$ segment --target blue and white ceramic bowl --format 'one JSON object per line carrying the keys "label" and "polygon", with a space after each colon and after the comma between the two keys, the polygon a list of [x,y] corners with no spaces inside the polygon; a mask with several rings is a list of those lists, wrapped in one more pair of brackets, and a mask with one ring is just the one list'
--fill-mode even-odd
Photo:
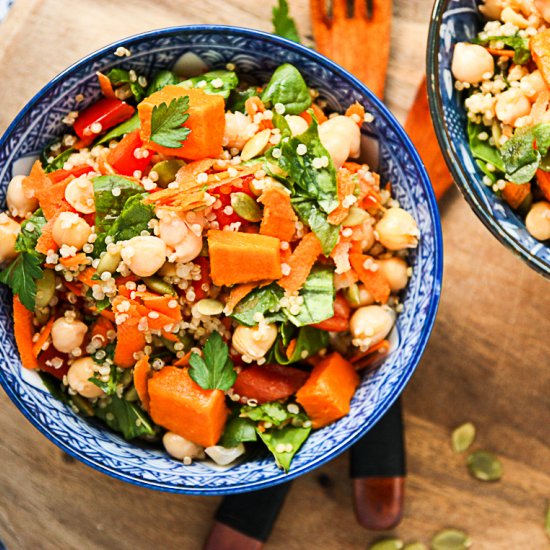
{"label": "blue and white ceramic bowl", "polygon": [[450,70],[454,46],[458,42],[471,40],[484,26],[483,20],[478,10],[480,0],[437,0],[433,9],[428,42],[427,72],[428,76],[428,91],[432,118],[439,143],[451,173],[467,201],[475,213],[496,238],[516,254],[531,267],[546,277],[550,277],[550,247],[534,239],[526,230],[524,222],[508,205],[505,201],[498,197],[482,181],[483,175],[472,156],[468,145],[466,112],[463,104],[464,98],[455,90],[453,78]]}
{"label": "blue and white ceramic bowl", "polygon": [[[50,395],[31,372],[22,370],[13,336],[9,293],[4,287],[0,292],[0,382],[9,396],[27,418],[45,435],[66,452],[102,472],[135,484],[166,491],[207,495],[231,493],[262,488],[292,479],[334,458],[370,429],[397,398],[412,375],[424,350],[436,315],[442,276],[442,245],[438,211],[427,175],[411,143],[395,119],[370,91],[351,75],[324,57],[307,48],[269,34],[231,27],[211,26],[195,26],[165,29],[128,38],[94,53],[71,67],[54,79],[29,102],[8,129],[0,142],[0,202],[4,202],[5,191],[12,174],[23,172],[46,144],[65,130],[61,120],[67,112],[81,108],[101,96],[95,73],[117,66],[130,67],[146,75],[162,68],[172,68],[191,61],[213,68],[224,68],[228,62],[235,64],[239,73],[254,82],[265,82],[276,67],[284,62],[293,63],[299,68],[309,84],[317,88],[333,110],[341,111],[357,100],[374,115],[374,121],[363,131],[372,166],[376,164],[384,179],[391,182],[398,200],[417,220],[421,233],[420,247],[411,255],[413,274],[394,336],[394,351],[378,371],[364,379],[353,400],[350,414],[340,421],[312,435],[293,461],[290,473],[285,475],[267,455],[258,456],[224,470],[203,462],[186,466],[171,459],[162,451],[126,442],[115,434],[77,415]],[[113,54],[120,45],[132,51],[131,57],[119,58]],[[77,104],[74,97],[84,93],[85,103]]]}

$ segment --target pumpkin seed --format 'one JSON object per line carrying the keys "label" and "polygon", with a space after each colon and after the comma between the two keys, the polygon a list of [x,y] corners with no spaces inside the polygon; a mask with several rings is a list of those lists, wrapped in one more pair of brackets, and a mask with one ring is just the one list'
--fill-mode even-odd
{"label": "pumpkin seed", "polygon": [[403,550],[403,542],[399,539],[393,538],[391,539],[385,539],[377,541],[369,547],[369,550]]}
{"label": "pumpkin seed", "polygon": [[259,222],[262,218],[262,212],[257,202],[251,197],[245,193],[241,192],[236,192],[231,194],[231,205],[235,213],[242,218],[251,222]]}
{"label": "pumpkin seed", "polygon": [[125,388],[126,388],[130,385],[133,380],[133,370],[131,369],[125,369],[122,375],[120,380],[120,384]]}
{"label": "pumpkin seed", "polygon": [[131,386],[124,394],[124,399],[127,401],[132,402],[136,401],[140,398],[139,397],[136,390],[134,386]]}
{"label": "pumpkin seed", "polygon": [[404,546],[403,550],[428,550],[428,546],[421,542],[411,542],[413,543],[409,543]]}
{"label": "pumpkin seed", "polygon": [[494,454],[486,451],[475,451],[468,456],[467,461],[467,466],[471,475],[477,479],[484,481],[498,481],[502,476],[503,471],[501,462]]}
{"label": "pumpkin seed", "polygon": [[548,536],[550,537],[550,502],[547,507],[546,513],[545,516],[545,529]]}
{"label": "pumpkin seed", "polygon": [[39,308],[35,310],[35,318],[38,324],[41,326],[45,325],[49,320],[50,319],[51,311],[49,307],[42,307],[44,308]]}
{"label": "pumpkin seed", "polygon": [[223,304],[219,301],[214,299],[201,299],[196,305],[197,311],[202,315],[212,316],[213,315],[218,315],[222,313],[224,308]]}
{"label": "pumpkin seed", "polygon": [[156,173],[158,176],[156,183],[160,188],[165,188],[176,179],[176,175],[179,169],[186,164],[183,160],[172,159],[174,160],[167,160],[161,161],[157,163],[152,167],[151,171]]}
{"label": "pumpkin seed", "polygon": [[244,146],[241,152],[241,161],[247,161],[256,157],[262,154],[267,146],[271,135],[271,129],[264,129],[256,134],[251,138],[247,142]]}
{"label": "pumpkin seed", "polygon": [[55,276],[53,271],[49,269],[45,269],[43,273],[43,278],[36,280],[36,296],[35,305],[36,309],[46,307],[55,294]]}
{"label": "pumpkin seed", "polygon": [[432,550],[466,550],[471,546],[472,542],[467,534],[457,529],[447,529],[436,534],[431,541],[431,546]]}
{"label": "pumpkin seed", "polygon": [[97,268],[97,274],[100,275],[105,272],[115,273],[120,263],[121,259],[121,245],[116,245],[114,246],[110,246],[108,250],[102,255]]}
{"label": "pumpkin seed", "polygon": [[161,278],[156,276],[152,276],[143,278],[143,281],[148,288],[156,293],[165,295],[166,294],[176,296],[177,294],[172,285],[168,283]]}
{"label": "pumpkin seed", "polygon": [[349,210],[348,216],[344,220],[342,223],[343,226],[355,226],[360,224],[367,220],[370,216],[366,211],[358,207],[352,206]]}
{"label": "pumpkin seed", "polygon": [[360,297],[359,288],[357,284],[353,283],[353,284],[343,290],[344,296],[348,302],[352,307],[360,307]]}
{"label": "pumpkin seed", "polygon": [[72,404],[78,409],[80,413],[90,417],[94,416],[95,412],[92,406],[87,399],[84,398],[79,395],[72,395],[71,400]]}
{"label": "pumpkin seed", "polygon": [[467,450],[471,446],[475,439],[476,435],[476,429],[474,425],[470,422],[466,422],[455,429],[452,433],[451,437],[453,450],[457,453],[461,453]]}

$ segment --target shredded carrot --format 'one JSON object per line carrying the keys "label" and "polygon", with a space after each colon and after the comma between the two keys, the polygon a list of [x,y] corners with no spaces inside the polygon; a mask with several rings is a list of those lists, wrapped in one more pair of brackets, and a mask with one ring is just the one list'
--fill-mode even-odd
{"label": "shredded carrot", "polygon": [[376,302],[382,303],[386,303],[389,297],[391,289],[388,282],[385,277],[381,274],[379,270],[375,271],[365,268],[364,264],[368,259],[373,260],[370,256],[362,254],[350,254],[350,261],[353,268],[361,281],[365,286],[365,288],[372,296]]}
{"label": "shredded carrot", "polygon": [[[529,183],[519,184],[510,182],[506,182],[504,189],[502,191],[502,195],[505,201],[509,204],[511,208],[516,209],[519,207],[531,192],[531,184]],[[539,177],[537,171],[537,182],[542,189],[540,182],[541,180]]]}
{"label": "shredded carrot", "polygon": [[348,197],[355,197],[355,193],[357,185],[356,180],[359,179],[346,169],[343,168],[337,171],[337,191],[339,203],[337,207],[328,216],[327,220],[330,224],[337,225],[344,221],[348,215],[351,204],[347,205],[345,202]]}
{"label": "shredded carrot", "polygon": [[59,263],[63,265],[64,267],[69,268],[75,268],[86,264],[88,261],[86,254],[83,251],[72,256],[64,258],[63,257],[59,259]]}
{"label": "shredded carrot", "polygon": [[283,288],[289,292],[293,292],[297,291],[302,287],[310,273],[315,262],[322,252],[322,247],[320,241],[312,231],[304,236],[292,254],[288,262],[290,269],[290,273],[279,280],[278,284]]}
{"label": "shredded carrot", "polygon": [[191,355],[192,351],[188,351],[184,356],[172,364],[175,366],[180,367],[184,367],[189,365],[189,359]]}
{"label": "shredded carrot", "polygon": [[53,314],[45,325],[44,325],[39,334],[39,336],[33,346],[33,353],[35,357],[38,357],[44,345],[49,339],[54,321]]}
{"label": "shredded carrot", "polygon": [[486,48],[488,52],[495,56],[499,56],[513,58],[515,54],[515,51],[513,50],[498,49],[492,48]]}
{"label": "shredded carrot", "polygon": [[[245,110],[249,117],[253,119],[257,113],[262,113],[266,111],[266,107],[258,96],[254,96],[245,100]],[[267,128],[271,129],[274,127],[271,120],[262,119],[258,125],[260,130],[267,129]]]}
{"label": "shredded carrot", "polygon": [[108,333],[114,330],[114,325],[111,321],[104,317],[98,317],[93,326],[91,332],[91,338],[94,339],[94,338],[101,339],[103,345],[107,344],[108,340]]}
{"label": "shredded carrot", "polygon": [[33,165],[30,174],[23,179],[22,185],[26,194],[36,197],[38,192],[47,189],[52,185],[46,174],[39,159]]}
{"label": "shredded carrot", "polygon": [[92,288],[94,284],[98,284],[98,282],[92,278],[97,272],[96,268],[92,267],[89,267],[78,273],[77,277],[80,282],[91,288]]}
{"label": "shredded carrot", "polygon": [[13,301],[14,331],[15,338],[23,367],[30,369],[35,369],[39,366],[33,349],[34,345],[33,340],[34,331],[33,322],[33,313],[26,308],[20,301],[18,296],[14,296]]}
{"label": "shredded carrot", "polygon": [[[127,316],[123,322],[117,325],[117,339],[114,357],[114,363],[121,368],[125,368],[134,367],[135,361],[134,354],[143,350],[146,344],[144,332],[139,330],[138,325],[142,317],[135,303],[130,302],[128,310],[123,314]],[[128,300],[121,296],[116,296],[113,301],[113,307],[115,311],[121,303]]]}
{"label": "shredded carrot", "polygon": [[297,345],[297,338],[293,338],[289,343],[285,353],[286,353],[287,359],[289,359],[290,360],[294,353]]}
{"label": "shredded carrot", "polygon": [[[536,180],[538,185],[544,196],[547,201],[550,201],[550,173],[544,171],[539,169],[536,174]],[[528,188],[528,191],[530,191],[530,184],[521,184],[522,188],[524,186]],[[529,194],[524,192],[526,197]],[[519,203],[523,202],[523,200]]]}
{"label": "shredded carrot", "polygon": [[[327,117],[321,108],[317,104],[312,104],[310,108],[313,112],[313,113],[317,120],[318,124],[321,124],[329,119]],[[306,110],[299,115],[310,125],[312,121],[312,118],[309,112]]]}
{"label": "shredded carrot", "polygon": [[112,99],[116,99],[116,95],[113,89],[112,84],[110,80],[107,76],[102,73],[98,71],[96,73],[99,83],[102,92],[105,97]]}
{"label": "shredded carrot", "polygon": [[282,241],[290,242],[295,234],[297,218],[290,201],[290,195],[283,190],[277,187],[270,187],[263,192],[259,200],[264,206],[263,217],[261,222],[260,231],[261,234],[279,238]]}
{"label": "shredded carrot", "polygon": [[64,281],[63,283],[64,285],[69,291],[78,296],[82,296],[83,295],[82,290],[82,285],[79,283]]}
{"label": "shredded carrot", "polygon": [[232,287],[228,298],[225,305],[225,308],[228,314],[232,312],[238,303],[243,299],[253,290],[258,286],[259,282],[250,282],[236,285]]}
{"label": "shredded carrot", "polygon": [[133,378],[134,386],[143,407],[147,411],[149,407],[149,403],[148,382],[152,372],[149,361],[148,355],[144,355],[136,362],[133,373]]}
{"label": "shredded carrot", "polygon": [[37,199],[46,219],[49,220],[58,214],[66,211],[71,212],[75,212],[74,208],[65,200],[65,190],[68,184],[75,179],[72,175],[60,182],[52,185],[51,184],[46,188],[36,191],[35,194]]}
{"label": "shredded carrot", "polygon": [[[346,109],[345,115],[354,119],[356,123],[360,126],[362,125],[364,121],[365,111],[364,107],[357,102],[356,102]],[[355,115],[359,116],[359,120],[355,120],[354,114]]]}
{"label": "shredded carrot", "polygon": [[58,216],[57,214],[47,222],[42,228],[41,234],[37,241],[36,247],[36,251],[43,254],[47,255],[50,250],[56,252],[59,248],[59,247],[53,238],[53,226]]}
{"label": "shredded carrot", "polygon": [[177,302],[177,298],[171,295],[161,295],[146,291],[144,292],[135,292],[135,297],[141,299],[144,305],[149,309],[163,314],[175,321],[181,321],[181,309],[178,307],[170,307],[171,302]]}
{"label": "shredded carrot", "polygon": [[350,287],[350,286],[358,281],[358,277],[354,270],[350,270],[344,273],[334,273],[334,279],[335,289],[338,290]]}
{"label": "shredded carrot", "polygon": [[113,323],[115,323],[115,317],[114,312],[110,309],[105,309],[101,311],[100,310],[99,315],[102,317],[108,320]]}
{"label": "shredded carrot", "polygon": [[372,346],[364,352],[355,355],[348,360],[358,369],[364,369],[387,354],[390,348],[390,344],[388,340],[385,339]]}

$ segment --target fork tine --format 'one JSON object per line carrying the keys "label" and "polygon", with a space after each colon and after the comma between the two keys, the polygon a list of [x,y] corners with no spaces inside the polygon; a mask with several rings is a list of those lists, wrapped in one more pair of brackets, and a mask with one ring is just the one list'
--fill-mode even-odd
{"label": "fork tine", "polygon": [[347,0],[332,0],[332,20],[342,19],[346,19],[348,11],[347,8]]}
{"label": "fork tine", "polygon": [[354,0],[354,17],[357,18],[368,19],[370,15],[371,10],[370,8],[372,4],[372,0]]}

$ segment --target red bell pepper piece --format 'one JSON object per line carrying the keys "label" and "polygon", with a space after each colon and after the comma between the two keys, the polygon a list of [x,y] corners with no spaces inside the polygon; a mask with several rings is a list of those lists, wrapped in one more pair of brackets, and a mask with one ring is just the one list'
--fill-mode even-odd
{"label": "red bell pepper piece", "polygon": [[133,176],[135,171],[143,172],[151,162],[151,152],[145,149],[141,150],[136,158],[136,150],[140,150],[143,144],[140,135],[139,129],[137,129],[127,135],[119,142],[115,148],[110,150],[107,157],[107,161],[112,167],[116,173],[129,176]]}
{"label": "red bell pepper piece", "polygon": [[[80,113],[73,126],[75,133],[81,138],[86,140],[126,120],[132,116],[135,111],[135,108],[118,99],[112,98],[103,98],[86,108]],[[101,127],[99,132],[92,132],[92,124],[99,124]]]}
{"label": "red bell pepper piece", "polygon": [[[37,359],[40,370],[44,371],[52,375],[61,381],[69,369],[68,355],[58,351],[51,345],[44,351],[40,353]],[[60,367],[55,368],[59,359],[62,361]],[[52,366],[52,359],[54,363]]]}
{"label": "red bell pepper piece", "polygon": [[61,169],[55,171],[48,174],[48,178],[52,181],[53,184],[61,182],[70,176],[74,176],[76,178],[80,176],[88,173],[94,171],[94,168],[89,165],[82,165],[76,167],[69,170]]}
{"label": "red bell pepper piece", "polygon": [[208,258],[200,256],[193,260],[193,263],[200,265],[201,269],[201,277],[199,280],[191,282],[195,293],[195,302],[196,302],[206,297],[208,293],[208,290],[204,290],[203,285],[211,285],[210,270],[210,264]]}
{"label": "red bell pepper piece", "polygon": [[330,318],[316,324],[311,325],[319,329],[331,332],[341,332],[349,329],[349,321],[351,310],[350,306],[342,294],[337,294],[334,304],[334,315]]}
{"label": "red bell pepper piece", "polygon": [[233,389],[236,394],[252,399],[256,399],[260,404],[281,399],[285,399],[296,393],[304,384],[309,377],[309,373],[296,368],[273,364],[268,364],[261,366],[255,365],[242,369],[237,376]]}

